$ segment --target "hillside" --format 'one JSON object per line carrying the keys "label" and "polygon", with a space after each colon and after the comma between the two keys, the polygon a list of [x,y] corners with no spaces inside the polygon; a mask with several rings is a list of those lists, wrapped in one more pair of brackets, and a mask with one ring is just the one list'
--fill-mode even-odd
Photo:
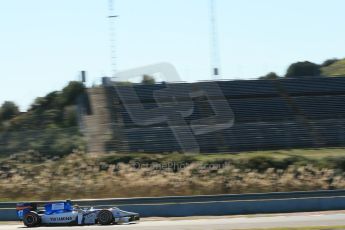
{"label": "hillside", "polygon": [[[84,144],[79,129],[77,118],[77,109],[76,104],[79,97],[84,94],[85,89],[82,83],[76,82],[70,82],[67,86],[60,91],[52,92],[43,97],[37,97],[27,112],[21,113],[16,113],[9,116],[5,116],[6,119],[0,119],[0,156],[7,156],[12,154],[30,150],[37,151],[43,154],[52,155],[63,155],[71,153],[73,149],[81,148]],[[6,109],[6,101],[0,110],[3,114]]]}
{"label": "hillside", "polygon": [[322,75],[329,76],[345,76],[345,59],[342,59],[328,66],[321,68]]}

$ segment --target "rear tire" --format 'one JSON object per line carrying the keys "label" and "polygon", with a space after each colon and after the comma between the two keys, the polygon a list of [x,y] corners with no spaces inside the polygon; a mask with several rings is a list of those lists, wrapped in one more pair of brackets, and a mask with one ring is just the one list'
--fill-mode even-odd
{"label": "rear tire", "polygon": [[112,212],[108,210],[102,210],[98,213],[97,217],[98,223],[102,225],[108,225],[112,224],[114,220]]}
{"label": "rear tire", "polygon": [[29,212],[24,216],[23,221],[25,226],[30,227],[36,227],[40,225],[41,221],[41,219],[39,215],[35,212],[29,211],[31,212]]}

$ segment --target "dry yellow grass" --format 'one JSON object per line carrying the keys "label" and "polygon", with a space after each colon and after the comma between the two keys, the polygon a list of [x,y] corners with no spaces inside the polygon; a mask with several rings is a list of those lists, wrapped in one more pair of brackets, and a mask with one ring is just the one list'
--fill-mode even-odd
{"label": "dry yellow grass", "polygon": [[334,169],[322,168],[311,165],[300,166],[291,165],[284,169],[269,168],[262,171],[252,169],[240,168],[230,164],[226,164],[219,167],[217,165],[205,167],[202,162],[198,162],[182,165],[181,169],[175,170],[168,167],[147,167],[137,168],[134,162],[126,164],[122,163],[110,164],[103,161],[105,155],[88,155],[78,151],[63,158],[51,160],[42,158],[38,155],[17,155],[0,163],[0,200],[37,200],[91,198],[124,197],[149,196],[184,195],[235,193],[266,192],[344,188],[345,188],[345,172]]}

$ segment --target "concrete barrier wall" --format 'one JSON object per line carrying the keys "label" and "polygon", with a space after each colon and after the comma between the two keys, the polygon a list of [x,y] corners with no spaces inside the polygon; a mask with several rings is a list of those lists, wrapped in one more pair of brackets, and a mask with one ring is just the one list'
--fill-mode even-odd
{"label": "concrete barrier wall", "polygon": [[157,217],[172,217],[195,216],[208,216],[231,215],[248,214],[271,213],[307,212],[318,211],[341,210],[345,209],[345,197],[333,197],[329,198],[312,198],[294,199],[272,200],[263,200],[241,201],[219,202],[193,203],[172,204],[152,205],[124,205],[119,207],[129,211],[139,212],[143,217],[159,216]]}
{"label": "concrete barrier wall", "polygon": [[[196,216],[209,216],[230,215],[249,214],[272,213],[304,212],[337,210],[345,210],[345,197],[328,197],[326,198],[308,198],[286,199],[251,200],[239,201],[207,202],[164,204],[142,204],[118,205],[119,208],[129,211],[138,212],[143,217],[173,217]],[[16,214],[14,209],[0,209],[0,221],[12,221],[17,220]]]}
{"label": "concrete barrier wall", "polygon": [[0,221],[14,221],[18,220],[16,213],[15,207],[12,209],[0,209]]}

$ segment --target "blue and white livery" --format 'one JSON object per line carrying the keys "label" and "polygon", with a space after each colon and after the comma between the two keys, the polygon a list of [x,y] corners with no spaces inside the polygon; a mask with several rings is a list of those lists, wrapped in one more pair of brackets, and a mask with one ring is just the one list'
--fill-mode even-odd
{"label": "blue and white livery", "polygon": [[140,218],[139,213],[127,212],[115,207],[107,209],[99,209],[89,208],[83,209],[72,205],[71,201],[64,202],[59,202],[49,203],[44,206],[44,210],[39,210],[36,203],[17,203],[17,213],[18,217],[22,220],[25,226],[30,227],[34,227],[50,225],[92,225],[96,224],[105,225],[128,223],[138,221]]}

